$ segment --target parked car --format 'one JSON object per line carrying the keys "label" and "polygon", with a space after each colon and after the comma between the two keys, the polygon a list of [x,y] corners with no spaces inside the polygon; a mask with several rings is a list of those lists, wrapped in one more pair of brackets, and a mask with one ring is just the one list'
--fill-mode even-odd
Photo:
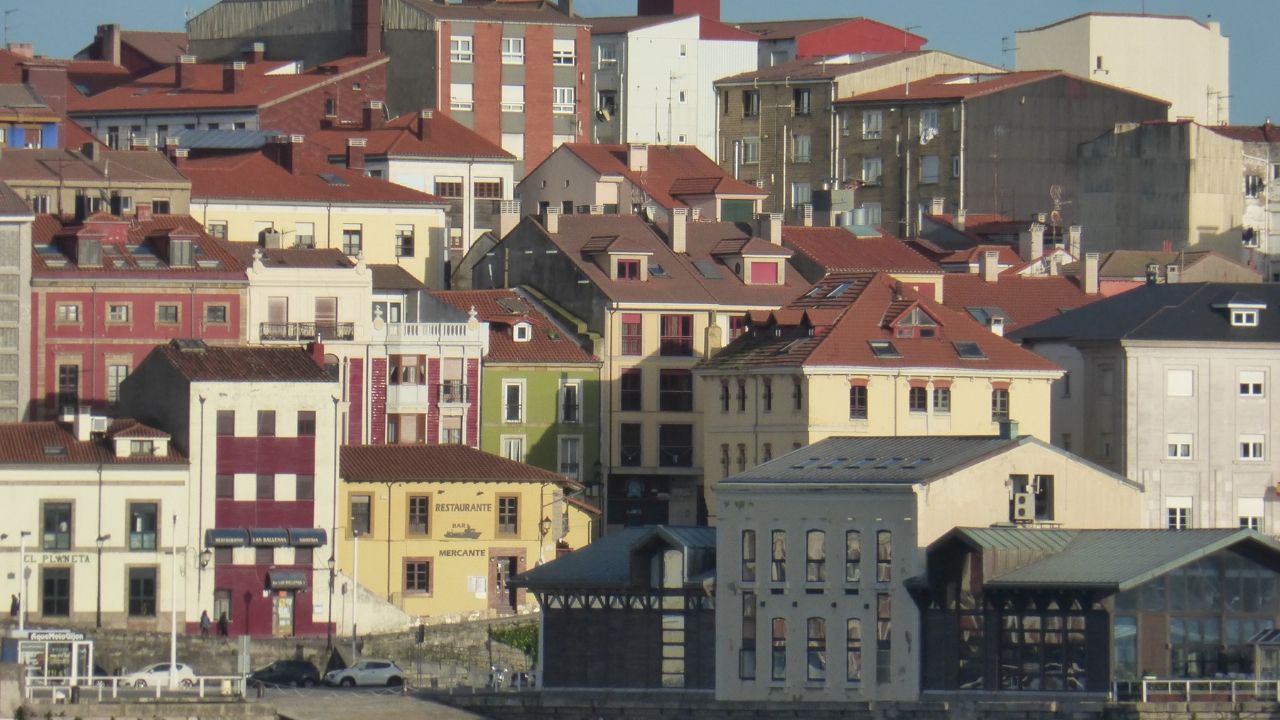
{"label": "parked car", "polygon": [[[151,664],[141,669],[122,676],[121,684],[142,688],[157,685],[166,685],[169,680],[169,662]],[[175,673],[181,687],[190,687],[195,684],[196,674],[190,666],[178,662],[176,666]]]}
{"label": "parked car", "polygon": [[320,673],[313,663],[303,660],[283,660],[274,662],[251,673],[247,678],[251,684],[258,682],[271,686],[312,687],[320,682]]}
{"label": "parked car", "polygon": [[392,661],[383,659],[365,659],[348,668],[327,672],[323,679],[326,685],[338,685],[348,687],[360,685],[365,686],[400,686],[404,684],[404,671]]}

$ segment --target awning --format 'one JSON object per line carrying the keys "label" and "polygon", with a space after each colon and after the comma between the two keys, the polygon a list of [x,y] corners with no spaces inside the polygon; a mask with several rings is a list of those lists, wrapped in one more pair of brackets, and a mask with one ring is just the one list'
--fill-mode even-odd
{"label": "awning", "polygon": [[282,528],[253,528],[248,531],[250,544],[254,546],[269,546],[273,547],[282,546],[287,546],[289,543],[289,538],[288,531]]}
{"label": "awning", "polygon": [[325,545],[327,537],[325,530],[316,528],[293,528],[288,530],[289,540],[289,544],[296,547],[320,547]]}
{"label": "awning", "polygon": [[204,543],[206,547],[242,547],[249,543],[248,531],[238,528],[206,529]]}
{"label": "awning", "polygon": [[296,570],[281,570],[279,571],[269,571],[267,578],[268,589],[277,590],[295,590],[307,588],[307,572]]}

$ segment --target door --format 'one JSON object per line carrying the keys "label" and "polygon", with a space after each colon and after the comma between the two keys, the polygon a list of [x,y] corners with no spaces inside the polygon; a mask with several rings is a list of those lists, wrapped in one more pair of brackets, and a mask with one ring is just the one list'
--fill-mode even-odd
{"label": "door", "polygon": [[516,605],[515,597],[516,589],[509,587],[508,580],[517,573],[517,558],[513,556],[497,556],[492,559],[492,581],[490,590],[493,608],[501,612],[514,612]]}
{"label": "door", "polygon": [[267,327],[263,330],[264,339],[272,339],[277,337],[288,338],[287,326],[288,320],[288,297],[268,297]]}
{"label": "door", "polygon": [[294,629],[294,615],[293,611],[294,599],[293,593],[289,591],[277,591],[274,601],[274,617],[273,632],[274,636],[292,636]]}
{"label": "door", "polygon": [[330,340],[337,339],[337,297],[316,297],[315,302],[315,314],[316,340]]}

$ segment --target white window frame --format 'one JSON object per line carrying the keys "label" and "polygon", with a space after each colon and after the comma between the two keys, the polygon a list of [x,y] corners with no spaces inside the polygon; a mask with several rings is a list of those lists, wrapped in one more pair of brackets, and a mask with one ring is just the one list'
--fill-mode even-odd
{"label": "white window frame", "polygon": [[[131,314],[131,306],[127,303],[109,303],[107,307],[107,322],[112,323],[129,323]],[[115,313],[116,310],[123,310],[123,314],[121,315]]]}
{"label": "white window frame", "polygon": [[793,181],[790,189],[791,193],[792,205],[797,206],[812,202],[812,189],[811,184],[807,181]]}
{"label": "white window frame", "polygon": [[1240,397],[1255,398],[1260,398],[1265,397],[1265,383],[1266,375],[1264,371],[1256,370],[1241,370],[1238,374],[1238,392]]}
{"label": "white window frame", "polygon": [[552,59],[552,66],[572,66],[576,64],[576,41],[573,39],[553,38]]}
{"label": "white window frame", "polygon": [[[583,444],[581,435],[560,435],[557,441],[557,467],[560,473],[575,480],[579,480],[582,474],[583,456]],[[570,443],[576,446],[577,464],[577,469],[575,473],[565,473],[566,447]]]}
{"label": "white window frame", "polygon": [[472,111],[474,107],[473,85],[470,83],[451,83],[450,90],[450,109],[456,111]]}
{"label": "white window frame", "polygon": [[598,63],[601,65],[617,63],[617,55],[618,47],[616,43],[603,43],[598,46],[597,55],[598,53]]}
{"label": "white window frame", "polygon": [[[759,164],[761,152],[760,137],[744,137],[741,146],[741,163],[745,165],[748,164]],[[754,150],[749,153],[749,149]]]}
{"label": "white window frame", "polygon": [[1265,460],[1266,455],[1265,450],[1265,435],[1259,434],[1240,434],[1238,440],[1238,459],[1244,461],[1260,461]]}
{"label": "white window frame", "polygon": [[1165,529],[1179,530],[1192,528],[1193,498],[1189,496],[1166,497],[1165,508]]}
{"label": "white window frame", "polygon": [[533,329],[531,324],[526,322],[518,322],[513,327],[512,337],[514,342],[529,342],[532,338],[532,333]]}
{"label": "white window frame", "polygon": [[882,213],[882,205],[878,202],[865,202],[860,207],[865,211],[866,221],[869,226],[877,226],[881,224],[883,218]]}
{"label": "white window frame", "polygon": [[525,106],[525,87],[522,85],[507,85],[505,84],[501,86],[501,110],[504,112],[524,112]]}
{"label": "white window frame", "polygon": [[1194,458],[1193,449],[1193,435],[1186,433],[1169,433],[1166,437],[1166,459],[1177,460],[1185,460]]}
{"label": "white window frame", "polygon": [[879,184],[883,171],[883,163],[881,157],[864,157],[862,160],[861,179],[864,184],[870,185]]}
{"label": "white window frame", "polygon": [[1238,523],[1240,528],[1247,528],[1262,531],[1264,526],[1265,519],[1265,499],[1258,497],[1253,498],[1236,498]]}
{"label": "white window frame", "polygon": [[553,86],[553,103],[552,108],[554,114],[573,114],[576,106],[576,88],[569,86]]}
{"label": "white window frame", "polygon": [[[562,382],[558,393],[557,402],[557,415],[558,421],[562,423],[581,424],[583,421],[583,384],[581,380],[567,380]],[[571,420],[566,418],[564,413],[566,388],[573,387],[575,391],[577,403],[576,418]]]}
{"label": "white window frame", "polygon": [[500,438],[500,451],[501,457],[519,462],[524,462],[525,452],[524,454],[525,440],[525,435],[502,435]]}
{"label": "white window frame", "polygon": [[472,36],[455,35],[450,37],[450,58],[451,62],[462,63],[472,63],[474,59],[473,42]]}
{"label": "white window frame", "polygon": [[879,110],[867,110],[862,113],[861,135],[863,139],[881,139],[883,130],[883,111]]}
{"label": "white window frame", "polygon": [[[525,422],[527,411],[527,401],[526,382],[522,380],[502,380],[501,409],[503,422],[510,424],[520,424]],[[519,398],[516,417],[512,419],[508,399],[508,390],[513,387],[518,388]]]}
{"label": "white window frame", "polygon": [[936,108],[927,108],[920,111],[919,120],[919,129],[922,136],[927,130],[931,130],[935,135],[940,129],[940,121],[939,110]]}
{"label": "white window frame", "polygon": [[525,58],[525,42],[523,37],[503,37],[501,41],[501,46],[502,64],[513,65],[523,65]]}
{"label": "white window frame", "polygon": [[1234,327],[1255,327],[1258,325],[1259,311],[1256,309],[1231,309],[1231,325]]}
{"label": "white window frame", "polygon": [[792,158],[793,162],[801,163],[810,161],[812,156],[812,140],[810,135],[794,135],[792,141]]}

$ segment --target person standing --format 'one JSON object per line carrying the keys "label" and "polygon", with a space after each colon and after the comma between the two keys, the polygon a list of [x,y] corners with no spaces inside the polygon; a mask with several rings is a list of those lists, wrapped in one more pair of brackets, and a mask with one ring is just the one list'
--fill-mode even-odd
{"label": "person standing", "polygon": [[228,618],[225,609],[220,615],[218,622],[218,627],[219,635],[223,637],[228,637]]}
{"label": "person standing", "polygon": [[201,638],[208,638],[210,633],[211,624],[211,620],[207,610],[203,610],[200,618]]}
{"label": "person standing", "polygon": [[11,597],[10,615],[11,619],[16,619],[20,611],[21,604],[19,598],[15,593]]}

